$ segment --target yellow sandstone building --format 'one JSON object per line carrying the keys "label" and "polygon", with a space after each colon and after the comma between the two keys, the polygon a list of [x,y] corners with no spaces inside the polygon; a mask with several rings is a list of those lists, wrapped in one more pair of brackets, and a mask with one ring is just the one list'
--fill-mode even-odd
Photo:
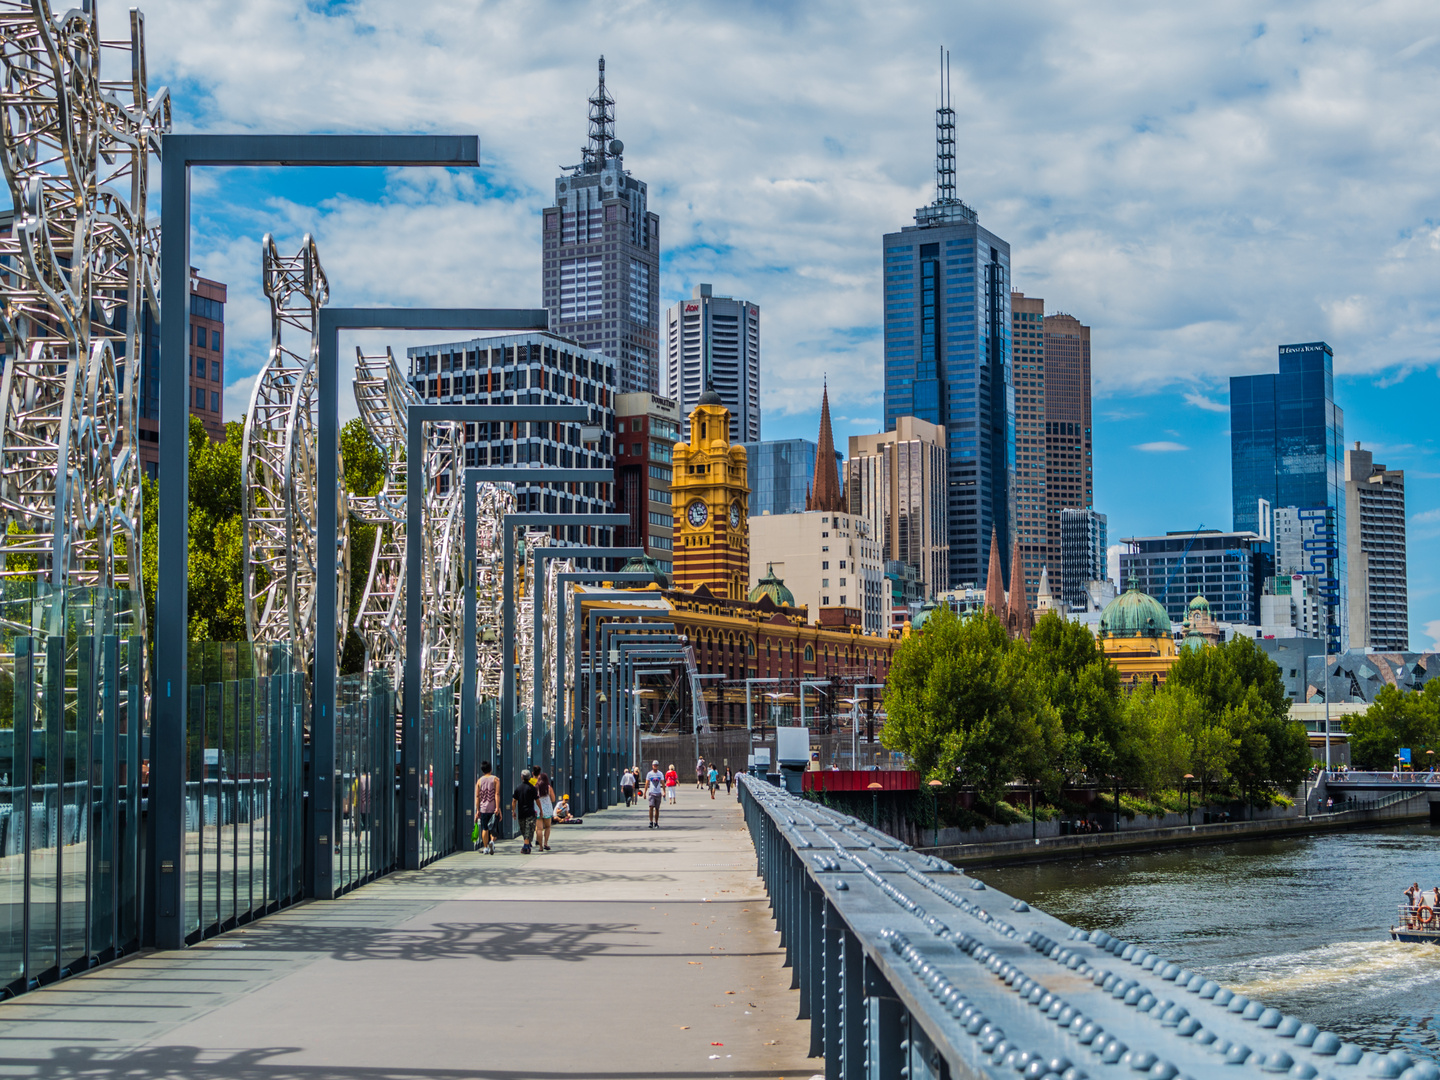
{"label": "yellow sandstone building", "polygon": [[1158,601],[1139,590],[1137,580],[1132,575],[1127,591],[1104,607],[1096,636],[1102,652],[1119,670],[1125,685],[1132,689],[1145,681],[1157,686],[1164,682],[1177,657],[1170,619]]}
{"label": "yellow sandstone building", "polygon": [[673,573],[675,589],[693,592],[704,585],[713,597],[731,600],[746,600],[750,573],[747,456],[743,445],[729,442],[729,413],[713,388],[703,393],[690,417],[690,440],[674,446],[672,492],[675,517]]}

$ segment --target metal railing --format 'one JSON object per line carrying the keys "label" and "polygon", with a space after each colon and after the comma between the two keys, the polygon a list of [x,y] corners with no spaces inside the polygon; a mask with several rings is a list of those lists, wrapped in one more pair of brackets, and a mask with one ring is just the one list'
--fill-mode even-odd
{"label": "metal railing", "polygon": [[1152,1080],[1216,1076],[1228,1065],[1249,1064],[1259,1071],[1296,1077],[1400,1077],[1404,1080],[1433,1080],[1440,1072],[1401,1051],[1377,1055],[1129,943],[1097,930],[1086,933],[1040,912],[845,815],[800,799],[750,776],[741,776],[739,794],[799,1000],[799,1017],[810,1020],[810,1054],[823,1057],[828,1080],[915,1080],[1018,1075],[1028,1080],[1086,1080],[1090,1077],[1148,1077]]}
{"label": "metal railing", "polygon": [[1440,772],[1420,771],[1365,771],[1352,770],[1343,772],[1333,771],[1325,775],[1327,785],[1343,786],[1349,784],[1380,784],[1406,786],[1440,787]]}

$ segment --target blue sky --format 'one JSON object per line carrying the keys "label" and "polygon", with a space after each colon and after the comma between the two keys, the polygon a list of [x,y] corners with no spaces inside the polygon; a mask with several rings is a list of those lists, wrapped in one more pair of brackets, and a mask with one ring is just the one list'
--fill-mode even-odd
{"label": "blue sky", "polygon": [[[1332,344],[1347,434],[1408,475],[1412,648],[1440,639],[1440,453],[1432,417],[1440,397],[1440,209],[1433,104],[1440,89],[1440,9],[1423,2],[1162,5],[1041,3],[621,4],[470,2],[425,3],[170,0],[146,4],[150,82],[171,85],[178,131],[450,131],[481,136],[482,168],[455,172],[235,171],[196,177],[195,263],[230,286],[227,407],[238,415],[269,340],[259,282],[259,238],[269,230],[285,248],[314,231],[337,303],[540,304],[539,210],[550,200],[558,167],[578,161],[597,53],[604,52],[628,168],[647,183],[662,224],[662,300],[676,300],[701,280],[762,306],[764,436],[815,436],[820,380],[828,373],[838,438],[876,428],[881,415],[880,238],[932,198],[937,45],[951,46],[960,194],[1012,248],[1015,287],[1092,326],[1097,433],[1096,498],[1114,536],[1229,525],[1228,376],[1275,369],[1279,344],[1322,339]],[[101,30],[123,18],[123,4],[100,0]]]}

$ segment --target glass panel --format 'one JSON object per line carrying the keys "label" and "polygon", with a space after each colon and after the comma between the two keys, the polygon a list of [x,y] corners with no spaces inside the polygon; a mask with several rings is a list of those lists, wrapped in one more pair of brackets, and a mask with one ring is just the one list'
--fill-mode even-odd
{"label": "glass panel", "polygon": [[104,625],[96,628],[107,632],[97,636],[96,707],[92,740],[91,771],[92,808],[89,817],[91,825],[91,950],[96,956],[109,957],[115,945],[117,856],[115,827],[119,803],[117,782],[118,726],[118,638],[110,631],[112,621],[107,610]]}
{"label": "glass panel", "polygon": [[242,650],[240,658],[243,665],[242,677],[236,683],[237,733],[236,743],[237,861],[237,915],[248,918],[254,911],[254,793],[255,777],[254,672],[249,650]]}
{"label": "glass panel", "polygon": [[63,780],[61,822],[61,967],[72,973],[88,967],[88,929],[87,906],[88,864],[89,754],[94,705],[94,637],[83,632],[94,614],[88,589],[71,594],[68,614],[66,691],[63,740]]}
{"label": "glass panel", "polygon": [[62,636],[45,637],[40,681],[32,742],[33,762],[31,805],[31,849],[29,887],[30,920],[27,977],[33,980],[57,967],[59,927],[58,889],[61,869],[59,844],[61,817],[60,789],[63,778],[63,713],[65,642]]}
{"label": "glass panel", "polygon": [[33,709],[33,638],[17,635],[5,645],[7,669],[0,678],[0,816],[0,895],[0,980],[7,984],[23,980],[25,960],[24,916],[26,876],[25,869],[30,799],[26,781],[31,769],[31,717]]}
{"label": "glass panel", "polygon": [[[131,636],[122,642],[122,658],[118,681],[123,682],[125,697],[119,711],[125,726],[121,736],[123,743],[123,759],[119,782],[122,791],[123,811],[118,847],[121,853],[121,871],[120,940],[123,948],[128,951],[138,948],[140,929],[140,801],[142,785],[148,785],[148,763],[141,760],[143,724],[144,642],[140,636]],[[128,593],[125,606],[130,622],[134,621],[136,597]]]}
{"label": "glass panel", "polygon": [[201,896],[203,861],[203,779],[205,775],[204,748],[204,725],[206,688],[199,678],[200,650],[197,646],[192,654],[187,731],[185,831],[185,917],[184,928],[188,938],[200,933],[202,921]]}

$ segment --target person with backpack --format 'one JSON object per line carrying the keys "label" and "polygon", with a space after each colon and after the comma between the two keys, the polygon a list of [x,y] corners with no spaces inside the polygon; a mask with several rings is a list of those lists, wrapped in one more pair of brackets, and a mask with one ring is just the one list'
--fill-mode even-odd
{"label": "person with backpack", "polygon": [[501,813],[498,799],[499,789],[499,779],[492,774],[492,767],[490,761],[482,761],[481,766],[481,775],[477,780],[475,791],[474,809],[475,819],[480,829],[480,850],[491,855],[495,854],[494,842],[500,830]]}
{"label": "person with backpack", "polygon": [[537,801],[536,788],[530,781],[530,770],[521,771],[521,782],[512,794],[512,812],[518,824],[522,839],[521,853],[531,854],[536,825],[536,805]]}

